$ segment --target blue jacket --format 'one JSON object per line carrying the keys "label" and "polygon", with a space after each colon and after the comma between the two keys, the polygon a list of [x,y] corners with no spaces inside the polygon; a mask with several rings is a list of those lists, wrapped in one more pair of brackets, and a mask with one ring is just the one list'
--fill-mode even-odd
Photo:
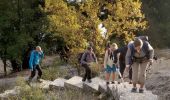
{"label": "blue jacket", "polygon": [[40,62],[40,61],[44,56],[43,52],[38,52],[34,50],[31,52],[29,63],[29,69],[32,69],[33,70],[34,65],[38,65]]}

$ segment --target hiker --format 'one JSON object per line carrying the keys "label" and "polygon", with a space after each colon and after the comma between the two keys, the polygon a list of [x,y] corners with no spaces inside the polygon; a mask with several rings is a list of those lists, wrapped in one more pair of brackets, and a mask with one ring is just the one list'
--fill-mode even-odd
{"label": "hiker", "polygon": [[[137,92],[137,87],[136,85],[139,81],[140,86],[139,91],[139,93],[143,93],[144,91],[143,87],[144,87],[146,72],[145,72],[148,65],[153,63],[153,59],[154,51],[152,47],[147,41],[143,41],[139,38],[137,38],[133,41],[135,42],[129,43],[128,48],[128,50],[126,54],[126,67],[125,71],[126,73],[129,69],[130,64],[132,68],[132,77],[133,87],[131,91],[132,92]],[[140,74],[137,73],[139,72]]]}
{"label": "hiker", "polygon": [[35,75],[36,73],[36,69],[38,71],[38,75],[37,80],[38,82],[42,82],[40,80],[42,73],[42,71],[40,67],[40,61],[44,56],[43,51],[42,51],[40,46],[37,46],[36,49],[31,52],[29,63],[29,69],[31,70],[31,74],[28,81],[30,82]]}
{"label": "hiker", "polygon": [[[122,77],[126,66],[125,62],[125,58],[128,47],[126,46],[128,45],[124,46],[120,48],[119,47],[116,51],[115,49],[114,55],[114,59],[115,57],[114,62],[115,63],[119,63],[119,65],[121,75]],[[132,84],[132,70],[130,67],[129,72],[129,80],[130,80],[129,84]],[[118,53],[119,54],[120,54],[118,59],[117,57]],[[119,62],[118,61],[119,59]]]}
{"label": "hiker", "polygon": [[104,66],[106,73],[106,77],[105,75],[106,81],[107,86],[110,82],[109,81],[111,73],[112,73],[112,82],[110,83],[114,84],[115,82],[114,83],[115,78],[116,66],[114,62],[114,52],[118,47],[116,43],[112,43],[114,44],[110,45],[110,48],[106,50],[104,60]]}
{"label": "hiker", "polygon": [[84,83],[86,80],[87,79],[89,83],[93,82],[91,80],[91,72],[92,74],[90,67],[90,63],[92,62],[96,62],[97,64],[97,59],[95,55],[91,46],[89,46],[88,48],[87,46],[87,51],[85,51],[81,58],[81,64],[85,69],[85,74],[82,80]]}

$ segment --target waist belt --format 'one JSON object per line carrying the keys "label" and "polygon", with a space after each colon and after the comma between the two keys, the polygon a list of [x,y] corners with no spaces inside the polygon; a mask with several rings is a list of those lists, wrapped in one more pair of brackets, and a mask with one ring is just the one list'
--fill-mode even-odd
{"label": "waist belt", "polygon": [[148,61],[148,58],[146,56],[142,57],[136,57],[134,55],[132,61],[135,62],[142,63]]}

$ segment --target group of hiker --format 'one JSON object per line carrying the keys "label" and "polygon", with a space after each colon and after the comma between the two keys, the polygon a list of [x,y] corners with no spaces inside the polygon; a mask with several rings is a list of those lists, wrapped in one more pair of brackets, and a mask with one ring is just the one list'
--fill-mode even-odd
{"label": "group of hiker", "polygon": [[[146,68],[152,64],[153,63],[154,51],[153,47],[149,44],[147,35],[146,36],[135,37],[134,41],[129,42],[128,45],[124,46],[125,47],[118,48],[118,45],[115,43],[109,44],[106,49],[104,59],[104,67],[105,73],[106,85],[110,84],[115,84],[115,73],[120,70],[121,75],[119,75],[124,77],[122,78],[127,78],[125,77],[129,76],[130,82],[129,81],[130,85],[132,82],[133,86],[131,92],[137,92],[137,85],[135,84],[140,84],[139,91],[139,93],[143,93],[144,92],[144,88],[146,73]],[[91,78],[91,73],[90,64],[91,62],[95,62],[98,63],[95,54],[94,54],[92,46],[88,46],[90,47],[87,47],[87,51],[85,51],[81,58],[81,64],[85,69],[85,74],[82,80],[83,82],[87,79],[89,83],[92,81]],[[111,82],[109,81],[110,77],[110,75],[112,79]]]}
{"label": "group of hiker", "polygon": [[[153,47],[149,44],[147,36],[142,36],[134,38],[134,41],[129,42],[127,45],[120,48],[118,48],[118,46],[116,43],[108,44],[105,51],[104,59],[103,64],[104,62],[105,77],[106,81],[106,85],[113,84],[115,84],[115,76],[116,71],[119,71],[121,75],[119,75],[120,77],[120,79],[122,75],[124,79],[125,78],[128,76],[129,76],[129,83],[134,85],[131,91],[132,92],[137,92],[137,85],[135,84],[140,84],[139,91],[139,93],[143,93],[144,91],[144,89],[143,88],[145,83],[146,69],[149,65],[153,63],[154,51]],[[91,77],[92,79],[91,73],[92,75],[91,67],[90,69],[90,64],[91,62],[95,62],[98,63],[97,59],[93,51],[93,47],[91,45],[87,47],[87,49],[82,55],[80,59],[80,63],[81,65],[85,70],[85,74],[82,80],[84,83],[86,80],[90,83],[92,82]],[[39,79],[41,78],[42,72],[39,64],[44,55],[42,50],[40,46],[37,46],[35,50],[32,50],[31,55],[30,53],[29,66],[30,71],[31,73],[28,82],[30,82],[35,75],[37,69],[38,73],[38,77],[37,80],[40,81]],[[110,75],[112,79],[111,82],[109,81],[110,77]]]}

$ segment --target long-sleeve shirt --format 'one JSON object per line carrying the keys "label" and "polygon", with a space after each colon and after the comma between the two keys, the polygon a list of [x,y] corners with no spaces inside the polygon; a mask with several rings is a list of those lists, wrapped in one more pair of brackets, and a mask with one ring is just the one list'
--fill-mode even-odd
{"label": "long-sleeve shirt", "polygon": [[97,62],[97,59],[94,53],[89,53],[87,50],[82,56],[81,60],[81,64],[87,64],[93,62]]}
{"label": "long-sleeve shirt", "polygon": [[[131,65],[132,63],[132,57],[141,58],[147,55],[148,55],[148,59],[153,59],[154,54],[154,50],[152,46],[148,43],[147,44],[143,44],[143,45],[147,45],[149,47],[147,48],[149,53],[147,54],[146,50],[145,52],[144,49],[140,49],[142,50],[138,53],[136,52],[133,53],[135,54],[132,54],[132,49],[131,51],[133,45],[133,49],[134,47],[133,41],[132,43],[131,43],[128,45],[128,49],[126,55],[126,65]],[[142,46],[142,48],[143,48],[143,47]]]}
{"label": "long-sleeve shirt", "polygon": [[[114,51],[114,56],[115,60],[114,58],[114,63],[117,63],[118,59],[120,63],[125,63],[125,58],[128,47],[126,46],[119,48],[118,49]],[[120,52],[119,58],[119,60],[117,56]]]}
{"label": "long-sleeve shirt", "polygon": [[40,62],[40,60],[44,57],[44,53],[43,52],[39,52],[34,50],[31,52],[29,63],[29,69],[33,69],[34,65],[38,65]]}

